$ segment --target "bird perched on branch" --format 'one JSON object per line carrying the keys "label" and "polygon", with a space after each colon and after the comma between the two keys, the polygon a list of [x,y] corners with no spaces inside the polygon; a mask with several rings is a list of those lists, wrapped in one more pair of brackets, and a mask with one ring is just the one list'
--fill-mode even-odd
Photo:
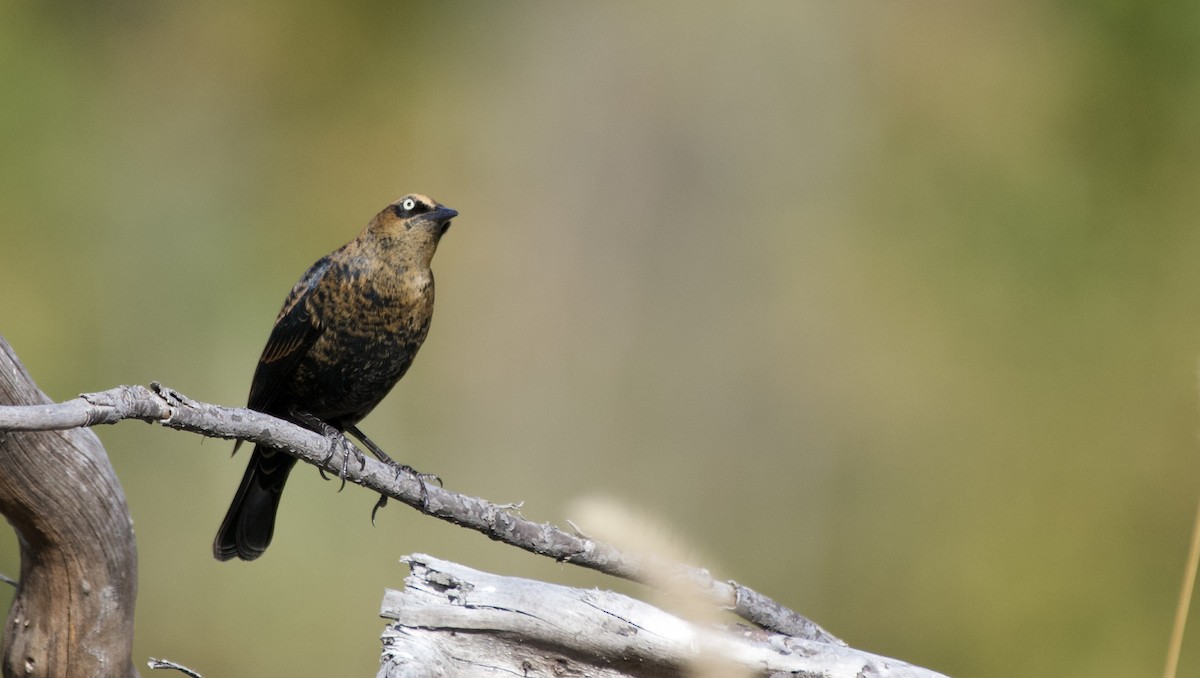
{"label": "bird perched on branch", "polygon": [[[428,333],[434,304],[434,280],[430,265],[438,244],[457,212],[415,193],[393,203],[377,214],[355,239],[316,262],[297,282],[282,307],[258,364],[251,385],[248,408],[282,418],[326,434],[350,432],[382,460],[394,464],[356,425],[381,401],[406,372]],[[256,444],[244,476],[213,544],[217,560],[254,560],[269,546],[281,493],[296,459],[283,452]]]}

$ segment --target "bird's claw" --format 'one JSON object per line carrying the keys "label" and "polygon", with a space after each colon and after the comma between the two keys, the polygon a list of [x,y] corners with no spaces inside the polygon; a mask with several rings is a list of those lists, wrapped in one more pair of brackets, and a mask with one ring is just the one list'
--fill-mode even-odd
{"label": "bird's claw", "polygon": [[339,492],[344,489],[346,478],[346,470],[351,450],[358,455],[361,461],[365,464],[360,451],[346,437],[341,431],[310,413],[293,407],[289,413],[298,421],[326,438],[328,445],[328,452],[322,459],[317,469],[322,479],[327,481],[331,479],[326,475],[323,467],[328,465],[337,453],[338,447],[342,446],[343,462],[338,474],[342,481]]}
{"label": "bird's claw", "polygon": [[340,433],[337,433],[343,446],[343,452],[342,463],[339,475],[341,479],[341,485],[338,492],[341,492],[345,487],[347,476],[347,470],[349,466],[351,454],[358,461],[360,468],[360,472],[365,470],[365,456],[359,448],[352,443]]}
{"label": "bird's claw", "polygon": [[420,501],[422,513],[429,514],[428,490],[427,483],[430,479],[436,481],[439,487],[443,486],[441,480],[437,475],[421,473],[408,466],[404,466],[403,470],[415,477],[420,487]]}
{"label": "bird's claw", "polygon": [[336,453],[337,440],[332,436],[326,435],[328,446],[328,452],[322,459],[318,468],[319,474],[324,481],[329,481],[330,479],[325,473],[324,467],[332,460]]}
{"label": "bird's claw", "polygon": [[[421,473],[410,466],[406,464],[402,464],[389,459],[388,464],[394,471],[394,480],[399,481],[402,475],[408,475],[414,477],[420,485],[420,507],[423,513],[429,513],[428,492],[427,483],[434,480],[440,488],[442,485],[442,480],[437,475]],[[375,511],[386,503],[386,497],[381,497],[381,501],[377,505]]]}
{"label": "bird's claw", "polygon": [[347,478],[347,470],[349,466],[351,455],[355,457],[359,464],[360,472],[365,469],[365,455],[340,432],[330,426],[322,430],[329,443],[328,453],[322,459],[318,471],[321,477],[326,481],[330,480],[322,467],[326,466],[336,456],[339,446],[342,454],[342,462],[338,472],[341,483],[338,493],[344,489]]}
{"label": "bird's claw", "polygon": [[322,459],[318,467],[318,471],[323,480],[328,481],[331,479],[325,474],[324,467],[330,462],[335,455],[337,442],[332,436],[326,435],[328,446],[328,452]]}
{"label": "bird's claw", "polygon": [[443,483],[441,478],[435,474],[428,474],[420,472],[410,466],[403,464],[396,464],[394,468],[395,472],[395,479],[399,480],[402,475],[406,474],[411,475],[417,478],[419,482],[424,483],[432,481],[436,483],[439,487],[444,487]]}
{"label": "bird's claw", "polygon": [[381,494],[379,499],[374,506],[371,513],[371,522],[374,527],[375,521],[377,511],[387,505],[388,499],[386,495]]}
{"label": "bird's claw", "polygon": [[322,459],[318,471],[321,477],[326,481],[330,480],[322,467],[327,466],[336,455],[340,446],[342,450],[342,464],[338,472],[338,477],[342,480],[338,492],[341,492],[345,485],[346,479],[346,470],[351,449],[356,449],[343,435],[331,427],[321,432],[326,436],[328,443],[328,452]]}

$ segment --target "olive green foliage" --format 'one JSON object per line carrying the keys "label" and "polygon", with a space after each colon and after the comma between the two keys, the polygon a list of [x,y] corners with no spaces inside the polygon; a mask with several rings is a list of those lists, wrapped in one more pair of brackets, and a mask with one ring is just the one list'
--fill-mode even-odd
{"label": "olive green foliage", "polygon": [[[1200,354],[1200,7],[1192,3],[614,3],[0,3],[0,329],[53,398],[157,379],[199,400],[240,405],[275,314],[292,283],[314,260],[352,237],[380,207],[408,192],[423,192],[461,211],[435,260],[439,307],[416,366],[362,427],[400,460],[441,476],[450,488],[500,501],[524,500],[526,516],[563,523],[574,498],[609,494],[677,528],[718,574],[743,581],[802,611],[854,645],[962,676],[1152,676],[1162,663],[1198,490],[1197,358]],[[141,552],[137,652],[189,664],[207,675],[371,675],[376,666],[381,588],[401,585],[400,555],[420,550],[487,569],[594,587],[611,581],[519,553],[394,505],[369,524],[373,497],[298,468],[283,502],[272,551],[254,564],[214,562],[209,545],[246,462],[228,459],[229,444],[131,422],[99,430],[127,491]],[[15,537],[0,534],[0,572],[18,573]],[[1196,630],[1186,636],[1181,676],[1200,671]]]}

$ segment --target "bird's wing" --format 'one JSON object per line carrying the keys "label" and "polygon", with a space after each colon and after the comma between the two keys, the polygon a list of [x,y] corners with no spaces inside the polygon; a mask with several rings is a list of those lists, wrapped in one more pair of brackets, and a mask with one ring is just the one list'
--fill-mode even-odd
{"label": "bird's wing", "polygon": [[283,305],[259,361],[252,382],[248,403],[250,409],[278,414],[272,411],[277,397],[281,390],[293,377],[297,364],[321,334],[323,330],[321,319],[314,311],[314,304],[309,303],[330,266],[329,257],[325,257],[314,264],[296,284]]}

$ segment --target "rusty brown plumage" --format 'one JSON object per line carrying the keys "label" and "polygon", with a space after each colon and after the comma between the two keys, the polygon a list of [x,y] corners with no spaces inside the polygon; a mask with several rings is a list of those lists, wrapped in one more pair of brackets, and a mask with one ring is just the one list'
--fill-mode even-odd
{"label": "rusty brown plumage", "polygon": [[[254,374],[247,407],[308,426],[317,420],[340,432],[352,429],[382,400],[408,369],[429,330],[434,300],[434,282],[430,264],[439,241],[457,212],[419,194],[410,195],[384,208],[355,239],[315,263],[294,286],[281,309]],[[256,445],[239,488],[214,542],[214,555],[218,560],[258,558],[269,545],[281,493],[295,460],[290,455]]]}

